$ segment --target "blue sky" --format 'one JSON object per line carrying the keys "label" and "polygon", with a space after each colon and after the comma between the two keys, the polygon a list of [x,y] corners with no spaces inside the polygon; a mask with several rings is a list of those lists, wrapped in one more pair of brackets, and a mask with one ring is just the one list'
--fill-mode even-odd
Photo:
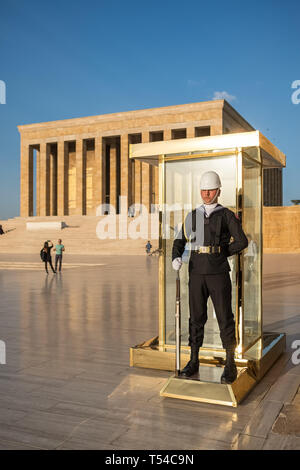
{"label": "blue sky", "polygon": [[19,137],[17,125],[30,123],[210,100],[216,92],[226,92],[230,97],[231,104],[256,128],[260,130],[287,155],[287,167],[284,171],[284,204],[289,205],[291,199],[300,199],[299,178],[300,169],[299,148],[300,104],[292,104],[292,82],[300,79],[300,2],[296,0],[268,0],[247,2],[235,1],[152,1],[53,1],[49,2],[11,0],[0,4],[0,79],[6,83],[6,104],[0,104],[0,219],[19,215]]}

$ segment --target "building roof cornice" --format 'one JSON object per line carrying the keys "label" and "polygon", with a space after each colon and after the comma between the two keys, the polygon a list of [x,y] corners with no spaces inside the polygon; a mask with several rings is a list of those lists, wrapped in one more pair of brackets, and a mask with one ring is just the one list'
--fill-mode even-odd
{"label": "building roof cornice", "polygon": [[[163,107],[151,108],[113,113],[91,116],[44,122],[20,125],[18,126],[19,132],[23,132],[40,129],[47,129],[59,127],[71,127],[75,125],[83,125],[94,124],[98,122],[111,121],[122,119],[129,119],[128,120],[150,116],[157,115],[175,114],[177,112],[185,112],[202,111],[206,109],[214,109],[212,108],[221,109],[227,107],[228,103],[224,100],[213,100],[209,101],[176,105]],[[234,110],[231,106],[228,106]]]}

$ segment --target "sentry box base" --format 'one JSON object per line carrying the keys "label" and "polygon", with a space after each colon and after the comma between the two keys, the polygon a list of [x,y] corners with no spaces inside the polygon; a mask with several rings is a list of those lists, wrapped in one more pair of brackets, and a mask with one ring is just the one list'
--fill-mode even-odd
{"label": "sentry box base", "polygon": [[[243,358],[237,358],[238,376],[233,384],[221,384],[220,379],[224,366],[224,359],[221,351],[200,352],[200,364],[199,373],[189,379],[174,376],[170,377],[160,392],[160,396],[164,397],[236,407],[249,393],[272,366],[283,352],[285,348],[285,334],[271,333],[264,333],[261,343],[255,345],[245,353]],[[163,370],[174,370],[174,351],[160,351],[155,345],[155,338],[146,343],[131,349],[131,366],[135,366]],[[182,363],[189,361],[189,353],[181,353]]]}

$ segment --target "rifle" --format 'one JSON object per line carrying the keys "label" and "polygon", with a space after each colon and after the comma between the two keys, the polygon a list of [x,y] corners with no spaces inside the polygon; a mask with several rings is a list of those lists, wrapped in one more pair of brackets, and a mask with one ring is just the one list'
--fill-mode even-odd
{"label": "rifle", "polygon": [[175,316],[175,340],[176,356],[176,360],[175,375],[178,377],[180,374],[180,360],[181,338],[181,311],[180,288],[180,279],[179,270],[177,270],[176,285],[176,293]]}

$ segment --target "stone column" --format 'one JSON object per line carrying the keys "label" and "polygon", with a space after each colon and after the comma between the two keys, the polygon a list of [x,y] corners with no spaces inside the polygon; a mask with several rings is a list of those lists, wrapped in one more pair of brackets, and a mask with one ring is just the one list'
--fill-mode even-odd
{"label": "stone column", "polygon": [[45,143],[41,143],[40,146],[39,159],[40,157],[40,216],[48,216],[50,213],[50,202],[49,198],[50,194],[50,154],[49,156],[50,150],[50,145]]}
{"label": "stone column", "polygon": [[194,138],[195,136],[195,128],[193,127],[187,127],[186,130],[186,138]]}
{"label": "stone column", "polygon": [[222,120],[219,120],[219,122],[216,120],[211,126],[211,135],[219,135],[223,134],[223,125]]}
{"label": "stone column", "polygon": [[165,129],[163,132],[164,141],[168,140],[167,141],[172,139],[172,133],[171,129]]}
{"label": "stone column", "polygon": [[135,196],[134,200],[135,204],[140,204],[142,201],[142,183],[141,185],[142,179],[142,167],[141,162],[137,159],[135,159],[134,166],[134,185],[135,189],[134,192]]}
{"label": "stone column", "polygon": [[21,140],[21,164],[20,187],[20,213],[21,217],[27,217],[33,215],[33,148]]}
{"label": "stone column", "polygon": [[[150,165],[147,163],[142,162],[142,204],[144,204],[150,213],[151,207],[151,200],[152,192],[151,177],[152,171],[151,173]],[[146,143],[149,142],[149,132],[143,132],[142,135],[142,143]]]}
{"label": "stone column", "polygon": [[110,145],[110,203],[117,211],[117,149],[116,142],[112,142]]}
{"label": "stone column", "polygon": [[86,183],[85,179],[86,173],[86,142],[79,138],[76,142],[76,215],[86,215]]}
{"label": "stone column", "polygon": [[59,141],[57,144],[57,215],[60,216],[67,215],[67,197],[66,199],[67,193],[66,189],[67,183],[67,172],[66,149],[66,143],[63,141]]}
{"label": "stone column", "polygon": [[105,204],[105,199],[106,189],[105,185],[106,181],[105,174],[105,147],[102,136],[95,138],[95,155],[94,166],[93,189],[93,200],[96,214],[97,207],[101,204]]}
{"label": "stone column", "polygon": [[50,146],[49,163],[50,171],[49,169],[50,189],[50,206],[49,211],[50,209],[49,215],[53,216],[57,215],[57,150],[55,150],[54,146]]}
{"label": "stone column", "polygon": [[128,134],[123,134],[125,135],[121,135],[120,140],[121,140],[120,145],[121,154],[120,159],[120,177],[121,175],[120,181],[121,185],[120,192],[121,196],[127,196],[127,214],[128,212],[128,208],[132,203],[132,163],[129,159],[129,151]]}
{"label": "stone column", "polygon": [[36,216],[40,216],[40,151],[39,149],[37,150],[36,148]]}

